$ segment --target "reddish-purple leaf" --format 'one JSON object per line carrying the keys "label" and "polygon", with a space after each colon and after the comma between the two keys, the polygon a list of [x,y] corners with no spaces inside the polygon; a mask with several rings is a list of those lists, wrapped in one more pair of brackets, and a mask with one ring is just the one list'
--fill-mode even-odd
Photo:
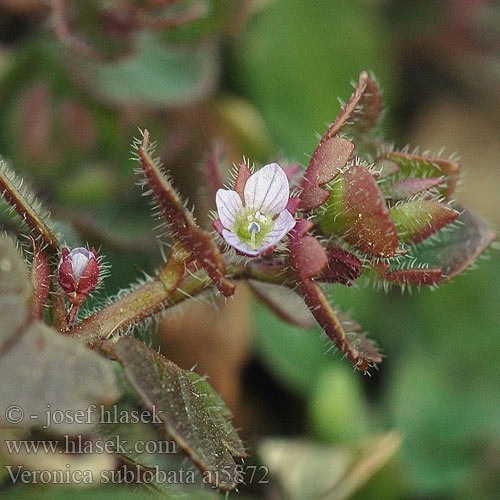
{"label": "reddish-purple leaf", "polygon": [[390,271],[391,264],[381,261],[371,263],[372,268],[375,272],[374,276],[379,279],[401,285],[422,286],[430,286],[439,282],[442,272],[440,268],[415,268],[397,269]]}
{"label": "reddish-purple leaf", "polygon": [[186,233],[184,238],[180,238],[182,242],[194,256],[196,261],[207,273],[219,290],[225,296],[230,296],[234,294],[235,286],[232,281],[225,277],[225,266],[219,249],[210,233],[200,228],[193,228]]}
{"label": "reddish-purple leaf", "polygon": [[329,195],[328,191],[320,187],[320,186],[334,179],[346,165],[354,149],[354,145],[348,140],[338,137],[328,137],[321,140],[310,161],[301,183],[302,191],[300,196],[301,200],[301,210],[305,212],[311,211],[321,205],[327,200]]}
{"label": "reddish-purple leaf", "polygon": [[387,273],[384,277],[385,280],[405,285],[422,286],[430,286],[436,284],[440,280],[442,273],[442,269],[400,269],[402,270],[397,270]]}
{"label": "reddish-purple leaf", "polygon": [[315,238],[305,234],[314,226],[311,221],[304,219],[299,219],[289,235],[290,262],[297,276],[301,279],[306,279],[317,275],[326,267],[328,260],[325,250],[319,241]]}
{"label": "reddish-purple leaf", "polygon": [[360,276],[362,264],[360,260],[351,253],[344,250],[331,243],[330,243],[326,249],[328,261],[327,267],[324,270],[318,277],[319,281],[331,283],[340,283],[349,286]]}
{"label": "reddish-purple leaf", "polygon": [[192,215],[184,206],[179,196],[158,165],[151,157],[149,151],[149,133],[145,130],[142,143],[138,150],[139,157],[143,171],[157,203],[169,227],[185,248],[191,252],[193,257],[207,273],[220,291],[227,297],[234,293],[235,284],[225,277],[225,268],[221,253],[210,233],[198,227]]}
{"label": "reddish-purple leaf", "polygon": [[347,219],[351,221],[349,232],[344,237],[347,242],[370,255],[384,257],[391,257],[398,248],[398,239],[395,226],[382,194],[369,170],[361,166],[353,166],[344,173],[345,187],[345,195],[344,200]]}
{"label": "reddish-purple leaf", "polygon": [[356,368],[366,373],[370,367],[383,361],[375,346],[369,339],[358,333],[346,333],[339,318],[336,315],[325,294],[319,285],[311,279],[305,279],[300,282],[300,290],[307,305],[318,322],[325,332],[335,345]]}
{"label": "reddish-purple leaf", "polygon": [[443,184],[445,180],[442,176],[435,178],[407,178],[398,180],[388,187],[387,192],[388,199],[396,200],[403,200],[415,194],[423,192]]}
{"label": "reddish-purple leaf", "polygon": [[455,191],[459,176],[460,164],[457,162],[442,158],[398,152],[384,153],[381,158],[388,159],[396,163],[400,168],[402,173],[407,177],[439,177],[444,176],[445,181],[440,188],[441,192],[446,195],[449,200]]}
{"label": "reddish-purple leaf", "polygon": [[439,202],[427,200],[419,200],[398,205],[392,208],[390,213],[396,225],[398,236],[400,241],[416,244],[421,242],[452,222],[458,217],[459,213],[455,210]]}
{"label": "reddish-purple leaf", "polygon": [[[306,304],[317,321],[337,347],[356,367],[364,372],[371,366],[381,361],[380,356],[373,344],[358,333],[346,333],[341,322],[335,313],[322,289],[312,278],[322,272],[328,264],[328,258],[325,250],[318,240],[312,236],[306,234],[313,226],[311,221],[304,219],[299,219],[295,227],[290,234],[289,244],[290,254],[289,259],[302,295]],[[346,255],[341,256],[347,261]],[[337,257],[340,257],[340,253],[336,253]]]}
{"label": "reddish-purple leaf", "polygon": [[368,73],[364,71],[360,75],[358,83],[351,97],[340,113],[338,117],[325,134],[324,138],[332,137],[336,135],[341,131],[358,136],[368,133],[378,122],[382,111],[382,104],[380,92],[374,81],[370,79]]}
{"label": "reddish-purple leaf", "polygon": [[121,337],[115,346],[114,353],[117,360],[122,366],[125,377],[149,410],[155,409],[164,426],[166,433],[171,436],[204,474],[210,484],[224,490],[233,490],[239,485],[238,468],[234,458],[246,456],[244,448],[230,422],[230,412],[219,398],[215,398],[213,389],[207,392],[207,383],[195,374],[182,369],[149,347],[130,337]]}

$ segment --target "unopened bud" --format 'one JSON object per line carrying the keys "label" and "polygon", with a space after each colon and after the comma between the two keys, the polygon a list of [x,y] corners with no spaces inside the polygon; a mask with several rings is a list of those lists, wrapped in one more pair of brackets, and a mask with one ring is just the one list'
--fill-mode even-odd
{"label": "unopened bud", "polygon": [[99,264],[96,251],[93,247],[90,251],[83,247],[79,247],[70,251],[66,248],[63,249],[58,271],[58,280],[68,299],[74,305],[78,307],[96,287],[98,282],[99,274]]}

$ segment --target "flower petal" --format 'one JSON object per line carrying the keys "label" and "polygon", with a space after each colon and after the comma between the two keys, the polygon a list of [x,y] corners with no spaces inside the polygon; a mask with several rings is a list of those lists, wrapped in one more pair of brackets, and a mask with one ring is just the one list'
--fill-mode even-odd
{"label": "flower petal", "polygon": [[227,229],[232,229],[234,225],[236,215],[240,212],[243,207],[242,201],[239,195],[236,191],[223,189],[219,189],[216,194],[216,202],[218,214],[223,226]]}
{"label": "flower petal", "polygon": [[69,255],[71,259],[73,275],[74,280],[78,281],[82,275],[90,261],[94,257],[92,253],[87,249],[82,247],[77,248],[72,250]]}
{"label": "flower petal", "polygon": [[286,175],[282,168],[276,163],[272,163],[265,166],[251,176],[247,181],[244,190],[245,205],[252,210],[261,210],[267,214],[273,216],[283,211],[287,206],[289,195],[289,183]]}
{"label": "flower petal", "polygon": [[261,253],[271,246],[275,245],[295,226],[296,222],[295,218],[287,210],[283,210],[280,214],[277,219],[273,221],[273,225],[271,230],[266,236],[262,242],[261,248],[259,248],[259,253]]}
{"label": "flower petal", "polygon": [[255,250],[252,249],[243,243],[236,234],[231,232],[226,229],[222,230],[222,236],[227,243],[238,250],[242,253],[251,256],[256,256],[261,253],[261,249]]}

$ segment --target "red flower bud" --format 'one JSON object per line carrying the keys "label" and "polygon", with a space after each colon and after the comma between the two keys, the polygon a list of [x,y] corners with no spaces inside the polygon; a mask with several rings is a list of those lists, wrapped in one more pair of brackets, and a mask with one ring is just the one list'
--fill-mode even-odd
{"label": "red flower bud", "polygon": [[79,247],[70,251],[66,248],[63,249],[58,271],[58,280],[68,299],[74,306],[79,306],[96,287],[98,282],[99,274],[99,264],[96,251],[93,247],[90,251],[83,247]]}

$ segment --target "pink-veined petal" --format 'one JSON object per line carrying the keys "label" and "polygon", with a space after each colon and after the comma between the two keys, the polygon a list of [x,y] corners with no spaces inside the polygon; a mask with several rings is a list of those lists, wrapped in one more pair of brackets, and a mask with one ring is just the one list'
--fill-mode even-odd
{"label": "pink-veined petal", "polygon": [[264,251],[271,246],[275,245],[295,226],[296,222],[295,218],[287,210],[283,210],[277,218],[273,221],[273,225],[271,230],[262,241],[262,245],[259,249],[259,253]]}
{"label": "pink-veined petal", "polygon": [[218,214],[221,222],[226,229],[232,229],[234,225],[236,217],[243,207],[242,201],[238,193],[235,191],[223,189],[219,189],[216,194],[216,202]]}
{"label": "pink-veined petal", "polygon": [[252,256],[256,256],[261,253],[261,249],[254,250],[249,247],[242,242],[236,234],[231,232],[226,229],[222,230],[222,236],[227,243],[241,252],[247,255]]}
{"label": "pink-veined petal", "polygon": [[245,204],[247,208],[255,211],[260,210],[271,216],[278,214],[286,208],[289,197],[289,184],[287,176],[281,167],[276,163],[272,163],[265,166],[251,176],[245,184],[244,193]]}

